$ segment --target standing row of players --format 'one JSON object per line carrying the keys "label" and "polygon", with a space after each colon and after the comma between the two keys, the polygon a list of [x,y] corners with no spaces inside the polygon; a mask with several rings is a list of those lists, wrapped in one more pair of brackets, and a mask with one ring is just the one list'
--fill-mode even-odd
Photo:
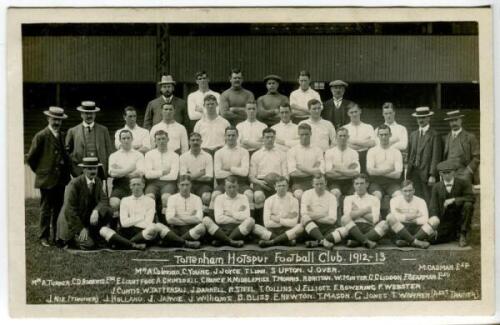
{"label": "standing row of players", "polygon": [[[210,215],[206,210],[214,207],[216,198],[224,191],[223,179],[235,175],[239,181],[240,191],[246,195],[250,210],[256,209],[252,216],[261,223],[262,208],[265,198],[271,194],[277,177],[290,177],[293,194],[297,199],[301,199],[302,193],[311,187],[313,175],[325,173],[331,182],[330,187],[337,200],[343,194],[350,194],[353,177],[359,174],[363,164],[359,153],[347,146],[354,143],[349,140],[349,127],[341,128],[329,140],[331,148],[327,150],[323,159],[323,149],[312,144],[312,136],[316,133],[307,121],[297,127],[298,143],[288,150],[286,141],[292,140],[293,136],[286,137],[281,149],[274,145],[277,130],[265,127],[254,143],[265,146],[261,149],[247,150],[253,143],[240,140],[238,147],[238,138],[239,132],[257,131],[252,124],[256,124],[254,103],[247,103],[247,121],[240,123],[236,128],[227,125],[225,129],[218,127],[205,128],[214,139],[223,132],[224,146],[215,153],[214,174],[211,169],[211,156],[201,150],[202,131],[191,135],[191,150],[182,154],[180,159],[174,151],[183,151],[181,146],[174,147],[181,142],[175,133],[176,128],[182,130],[183,126],[171,121],[176,108],[166,103],[163,108],[163,120],[154,131],[153,147],[157,147],[146,153],[146,157],[131,148],[135,134],[130,130],[119,130],[118,135],[120,150],[109,156],[109,175],[114,178],[110,204],[114,221],[119,217],[120,199],[130,194],[129,184],[131,178],[144,175],[149,180],[145,192],[161,204],[158,214],[163,225],[167,223],[166,218],[170,198],[176,191],[176,180],[180,169],[184,168],[179,174],[190,174],[192,179],[196,182],[194,192],[200,195],[205,205],[205,214]],[[379,202],[384,193],[396,197],[400,192],[398,186],[402,170],[402,160],[400,151],[390,146],[391,128],[383,124],[377,131],[380,144],[370,149],[366,159],[367,171],[374,180],[369,187]],[[321,103],[313,99],[308,102],[312,121],[315,113],[321,122]],[[199,121],[195,128],[209,119],[210,103],[213,103],[212,109],[217,106],[216,98],[210,95],[205,97],[204,102],[207,109],[207,118]],[[360,108],[352,104],[348,111],[353,125],[353,117],[357,117],[359,125]],[[97,110],[86,101],[79,109],[85,119],[86,114],[85,110]],[[283,113],[281,123],[285,124],[288,107],[285,105],[279,108]],[[467,233],[470,218],[465,217],[465,229],[460,229],[460,235]],[[430,114],[426,109],[419,108],[414,115]],[[218,185],[213,192],[210,186],[215,175]],[[61,118],[55,118],[57,109],[52,107],[52,119],[60,122]],[[160,127],[163,123],[177,126],[166,130]],[[66,142],[71,144],[71,129]],[[447,164],[456,169],[456,165],[453,161]],[[428,116],[417,116],[419,122],[423,117],[428,120]],[[204,148],[213,153],[216,149]],[[83,126],[82,131],[85,139],[85,130]],[[249,150],[253,160],[249,160]],[[173,144],[170,138],[177,139]],[[51,111],[45,112],[50,117]],[[355,127],[354,132],[360,131]]]}

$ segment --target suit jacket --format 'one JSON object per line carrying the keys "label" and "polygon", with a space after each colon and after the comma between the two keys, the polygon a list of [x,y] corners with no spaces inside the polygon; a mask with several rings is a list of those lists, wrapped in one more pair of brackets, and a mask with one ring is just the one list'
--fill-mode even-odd
{"label": "suit jacket", "polygon": [[455,177],[453,185],[450,194],[447,193],[445,185],[443,181],[436,183],[433,187],[431,195],[431,199],[429,207],[430,216],[435,216],[440,217],[444,215],[445,209],[443,205],[445,200],[448,198],[455,198],[456,205],[460,205],[466,202],[474,202],[475,198],[472,189],[472,185],[467,181]]}
{"label": "suit jacket", "polygon": [[61,239],[66,241],[72,239],[75,235],[79,234],[82,229],[90,226],[90,212],[94,209],[98,210],[101,216],[105,214],[105,209],[109,209],[108,199],[106,195],[103,191],[103,182],[98,178],[95,179],[94,192],[94,198],[96,203],[97,203],[95,207],[89,207],[90,199],[91,199],[85,176],[84,174],[72,179],[67,188],[65,195],[64,203],[58,218],[57,232],[58,232],[57,238]]}
{"label": "suit jacket", "polygon": [[35,188],[50,189],[57,185],[65,186],[70,181],[70,160],[64,146],[64,133],[60,131],[57,139],[47,126],[46,127],[34,136],[30,149],[26,157],[27,163],[35,174]]}
{"label": "suit jacket", "polygon": [[[479,144],[476,137],[471,133],[463,130],[458,134],[458,139],[464,152],[467,166],[471,169],[473,173],[477,170],[480,160],[480,151]],[[452,135],[451,131],[444,139],[444,154],[443,159],[446,160],[448,159],[449,145]]]}
{"label": "suit jacket", "polygon": [[[71,160],[71,174],[75,177],[82,174],[82,169],[77,165],[82,162],[85,155],[84,127],[82,123],[68,130],[66,138],[66,149],[70,156]],[[94,123],[94,130],[96,137],[97,154],[99,161],[103,164],[104,176],[107,177],[108,167],[108,159],[110,154],[115,151],[115,148],[109,134],[107,127],[97,123]]]}
{"label": "suit jacket", "polygon": [[[349,123],[350,120],[347,114],[347,109],[353,102],[347,99],[343,99],[341,105],[337,110],[334,103],[333,98],[332,98],[323,103],[323,107],[322,116],[325,119],[329,121],[334,125],[336,130],[342,126]],[[336,121],[334,113],[336,110],[341,112],[342,119]]]}
{"label": "suit jacket", "polygon": [[[144,118],[143,127],[151,131],[152,126],[158,123],[162,120],[162,108],[163,104],[167,103],[162,95],[161,96],[149,102],[146,109]],[[171,102],[175,108],[175,120],[182,125],[187,126],[189,119],[187,115],[187,108],[186,101],[180,98],[173,96]]]}
{"label": "suit jacket", "polygon": [[[417,147],[418,143],[419,130],[418,129],[412,132],[409,139],[408,164],[408,175],[412,172],[413,168],[419,167],[418,168],[422,174],[422,178],[426,179],[430,176],[434,176],[437,180],[439,175],[437,169],[437,165],[441,160],[442,149],[441,138],[435,130],[429,128],[420,141],[425,143],[419,148]],[[414,166],[414,160],[417,155],[420,155],[420,162],[419,166]]]}

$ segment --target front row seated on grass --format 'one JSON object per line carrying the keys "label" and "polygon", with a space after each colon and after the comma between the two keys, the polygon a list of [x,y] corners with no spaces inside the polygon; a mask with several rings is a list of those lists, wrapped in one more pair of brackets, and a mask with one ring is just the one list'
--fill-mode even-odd
{"label": "front row seated on grass", "polygon": [[214,219],[203,215],[203,205],[200,197],[191,192],[192,183],[190,175],[181,175],[178,180],[179,193],[169,196],[165,223],[155,222],[155,200],[144,195],[145,182],[142,177],[130,178],[131,195],[120,201],[119,227],[113,221],[113,212],[102,189],[102,182],[97,176],[97,169],[100,165],[96,157],[86,157],[80,165],[85,172],[70,182],[62,211],[58,220],[58,239],[79,249],[92,249],[109,246],[124,249],[143,249],[148,245],[158,245],[166,247],[200,248],[202,242],[216,246],[225,245],[241,248],[247,240],[256,239],[262,248],[280,244],[294,246],[297,240],[304,240],[307,248],[320,246],[330,248],[345,241],[348,247],[364,246],[368,248],[375,248],[379,239],[392,232],[397,246],[411,246],[419,248],[428,248],[430,244],[456,240],[460,234],[460,245],[469,228],[474,198],[469,185],[454,177],[453,163],[448,161],[437,164],[443,180],[435,185],[432,197],[430,218],[425,200],[414,196],[414,186],[411,180],[404,180],[401,187],[403,195],[392,198],[390,202],[390,211],[385,220],[380,220],[380,200],[367,192],[369,184],[367,175],[361,174],[353,178],[354,194],[346,197],[343,206],[343,216],[337,221],[337,198],[327,190],[325,177],[321,174],[313,176],[313,188],[303,193],[299,211],[299,202],[288,190],[288,180],[284,177],[277,177],[274,186],[276,193],[265,200],[263,215],[263,225],[256,224],[251,214],[247,196],[238,193],[238,178],[229,175],[224,182],[224,192],[214,200]]}

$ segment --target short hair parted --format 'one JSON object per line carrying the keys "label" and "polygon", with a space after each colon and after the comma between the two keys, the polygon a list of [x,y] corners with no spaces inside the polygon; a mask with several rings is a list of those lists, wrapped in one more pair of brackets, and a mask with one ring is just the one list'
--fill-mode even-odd
{"label": "short hair parted", "polygon": [[129,133],[131,138],[133,139],[133,134],[130,130],[126,129],[124,129],[120,131],[119,135],[119,139],[121,140],[122,134],[127,133]]}
{"label": "short hair parted", "polygon": [[366,183],[369,183],[369,179],[368,175],[364,173],[361,173],[357,175],[353,178],[353,184],[354,182],[354,181],[358,179],[362,179],[365,180]]}
{"label": "short hair parted", "polygon": [[145,184],[145,181],[143,176],[137,176],[130,178],[130,182],[132,182],[134,180],[140,180],[142,184]]}
{"label": "short hair parted", "polygon": [[168,133],[164,130],[159,130],[155,132],[154,136],[155,140],[158,136],[165,135],[168,139]]}
{"label": "short hair parted", "polygon": [[262,133],[263,137],[266,133],[273,133],[271,134],[276,135],[276,131],[270,127],[266,127],[268,128],[263,129]]}
{"label": "short hair parted", "polygon": [[197,132],[191,132],[189,136],[189,139],[191,139],[191,138],[196,136],[200,138],[202,138],[201,134]]}
{"label": "short hair parted", "polygon": [[379,131],[382,130],[388,130],[390,135],[392,133],[390,128],[389,126],[385,124],[381,124],[377,129],[377,135]]}
{"label": "short hair parted", "polygon": [[204,104],[205,103],[208,101],[215,101],[217,104],[217,99],[213,94],[209,94],[205,96],[203,100]]}
{"label": "short hair parted", "polygon": [[226,126],[225,133],[226,135],[228,131],[236,131],[236,134],[239,134],[238,130],[235,126],[231,125],[227,127]]}
{"label": "short hair parted", "polygon": [[284,103],[282,104],[278,107],[283,108],[289,108],[287,109],[291,110],[290,104],[288,103]]}
{"label": "short hair parted", "polygon": [[206,71],[202,70],[201,71],[197,71],[195,74],[195,79],[199,79],[198,78],[204,75],[207,75]]}
{"label": "short hair parted", "polygon": [[133,111],[133,112],[137,112],[136,108],[132,106],[127,106],[124,108],[124,112],[123,115],[126,116],[128,112]]}
{"label": "short hair parted", "polygon": [[321,106],[321,102],[318,99],[314,98],[310,100],[307,103],[308,109],[310,110],[313,105],[315,105],[320,104]]}
{"label": "short hair parted", "polygon": [[232,74],[240,74],[240,72],[243,76],[243,74],[240,68],[232,68],[229,75],[231,78]]}
{"label": "short hair parted", "polygon": [[289,183],[287,178],[283,176],[280,176],[276,179],[275,184],[282,182],[286,182],[287,184]]}
{"label": "short hair parted", "polygon": [[187,174],[184,174],[179,176],[178,181],[179,184],[184,181],[189,181],[191,183],[192,181],[191,176]]}
{"label": "short hair parted", "polygon": [[414,187],[414,184],[412,180],[407,179],[401,182],[401,189],[410,185],[413,187]]}
{"label": "short hair parted", "polygon": [[395,108],[393,103],[391,102],[386,102],[382,105],[382,109],[390,109],[394,110]]}
{"label": "short hair parted", "polygon": [[233,184],[238,184],[238,180],[236,176],[232,175],[229,176],[225,178],[225,182]]}
{"label": "short hair parted", "polygon": [[361,112],[361,109],[359,105],[357,103],[353,102],[351,103],[350,103],[347,109],[348,113],[351,109],[355,108],[359,109]]}
{"label": "short hair parted", "polygon": [[342,126],[343,127],[341,127],[337,130],[337,134],[341,132],[344,132],[348,134],[349,136],[349,130],[346,128]]}
{"label": "short hair parted", "polygon": [[313,181],[317,179],[318,180],[322,179],[326,181],[326,179],[324,175],[325,174],[319,173],[315,173],[313,176]]}
{"label": "short hair parted", "polygon": [[300,78],[301,76],[305,76],[309,78],[310,80],[311,76],[309,72],[310,71],[305,70],[301,70],[299,73],[298,77]]}
{"label": "short hair parted", "polygon": [[256,101],[252,99],[251,99],[247,101],[246,104],[247,106],[249,104],[256,105]]}
{"label": "short hair parted", "polygon": [[299,130],[309,130],[307,131],[312,132],[312,130],[311,126],[307,123],[301,123],[303,124],[299,124],[298,129]]}

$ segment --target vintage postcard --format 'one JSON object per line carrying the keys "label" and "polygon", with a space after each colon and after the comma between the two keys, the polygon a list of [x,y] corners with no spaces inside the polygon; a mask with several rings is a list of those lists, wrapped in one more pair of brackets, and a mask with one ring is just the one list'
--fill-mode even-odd
{"label": "vintage postcard", "polygon": [[492,10],[487,8],[296,8],[9,8],[7,17],[9,254],[10,312],[15,317],[281,316],[488,316],[494,313],[494,238]]}

